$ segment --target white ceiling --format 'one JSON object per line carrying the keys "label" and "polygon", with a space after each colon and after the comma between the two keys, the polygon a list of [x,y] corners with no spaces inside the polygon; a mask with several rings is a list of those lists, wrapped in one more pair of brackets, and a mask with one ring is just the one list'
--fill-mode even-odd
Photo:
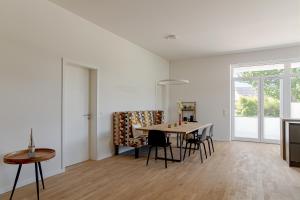
{"label": "white ceiling", "polygon": [[[174,60],[237,52],[251,51],[259,49],[266,49],[287,46],[292,46],[300,44],[300,0],[87,0],[50,0],[57,4],[106,29],[169,60]],[[169,34],[177,34],[177,40],[167,40],[163,38]]]}

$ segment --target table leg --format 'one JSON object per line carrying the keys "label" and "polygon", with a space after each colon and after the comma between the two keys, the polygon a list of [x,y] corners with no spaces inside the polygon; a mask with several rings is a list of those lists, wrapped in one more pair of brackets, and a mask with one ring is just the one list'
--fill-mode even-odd
{"label": "table leg", "polygon": [[35,171],[36,183],[37,195],[37,199],[39,200],[39,180],[37,179],[39,179],[38,175],[39,177],[38,172],[38,165],[36,161],[35,163]]}
{"label": "table leg", "polygon": [[183,136],[182,138],[183,134],[180,134],[180,162],[182,162],[182,152],[183,140]]}
{"label": "table leg", "polygon": [[12,200],[13,195],[17,184],[20,173],[22,166],[22,164],[19,164],[18,170],[17,173],[14,184],[12,192],[10,196],[10,200]]}
{"label": "table leg", "polygon": [[44,182],[43,174],[41,164],[42,163],[38,162],[38,165],[41,178],[43,189],[45,189]]}

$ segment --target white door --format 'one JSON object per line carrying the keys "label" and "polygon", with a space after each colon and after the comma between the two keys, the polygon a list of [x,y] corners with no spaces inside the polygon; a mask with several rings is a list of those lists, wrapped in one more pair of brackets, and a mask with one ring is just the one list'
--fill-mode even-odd
{"label": "white door", "polygon": [[89,95],[90,77],[89,69],[68,65],[64,65],[64,106],[65,132],[64,145],[65,166],[69,166],[78,163],[88,160],[90,155],[89,150],[89,101],[90,93]]}

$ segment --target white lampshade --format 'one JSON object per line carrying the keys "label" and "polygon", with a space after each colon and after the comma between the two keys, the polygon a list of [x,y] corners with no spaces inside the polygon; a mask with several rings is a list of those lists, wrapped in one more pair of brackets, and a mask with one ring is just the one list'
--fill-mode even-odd
{"label": "white lampshade", "polygon": [[189,82],[189,80],[177,79],[164,79],[166,80],[161,80],[156,83],[159,85],[179,85],[188,84]]}

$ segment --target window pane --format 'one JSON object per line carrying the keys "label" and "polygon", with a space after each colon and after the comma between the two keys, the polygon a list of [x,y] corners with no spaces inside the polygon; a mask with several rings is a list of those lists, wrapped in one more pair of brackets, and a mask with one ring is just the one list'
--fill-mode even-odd
{"label": "window pane", "polygon": [[299,75],[300,71],[300,62],[296,62],[298,63],[291,63],[291,71],[293,74],[298,73]]}
{"label": "window pane", "polygon": [[233,77],[237,78],[245,78],[260,77],[273,76],[277,76],[282,74],[284,70],[284,64],[274,64],[272,65],[266,65],[256,66],[246,67],[234,68],[233,73]]}
{"label": "window pane", "polygon": [[291,79],[291,118],[300,118],[300,78],[298,77],[296,77]]}
{"label": "window pane", "polygon": [[234,85],[235,91],[235,111],[234,128],[235,126],[234,133],[235,137],[247,138],[251,138],[258,139],[258,87],[258,83],[257,79],[252,81],[235,81]]}
{"label": "window pane", "polygon": [[281,80],[279,79],[267,79],[263,81],[264,98],[264,102],[263,106],[264,110],[264,128],[263,135],[264,139],[279,140],[280,138],[280,96]]}

